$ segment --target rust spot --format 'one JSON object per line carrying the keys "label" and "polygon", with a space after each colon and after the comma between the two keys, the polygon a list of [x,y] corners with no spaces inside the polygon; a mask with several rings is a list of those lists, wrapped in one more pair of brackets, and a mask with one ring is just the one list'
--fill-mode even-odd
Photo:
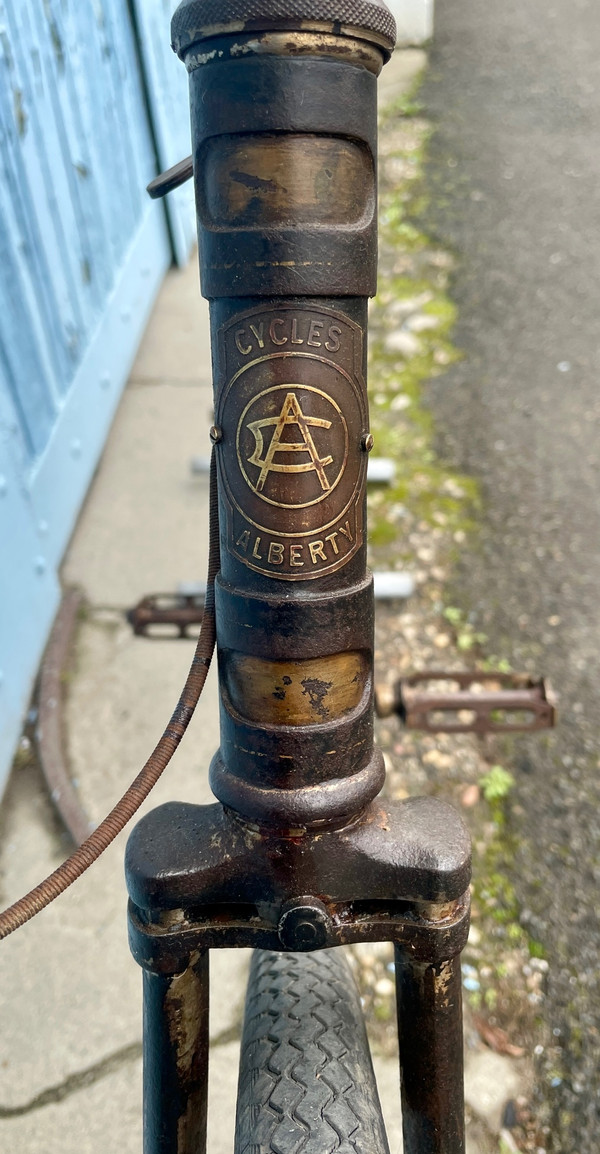
{"label": "rust spot", "polygon": [[384,831],[388,830],[389,826],[388,825],[389,816],[388,811],[384,808],[379,808],[376,814],[369,815],[369,821],[374,821]]}
{"label": "rust spot", "polygon": [[261,178],[262,177],[239,171],[231,171],[230,175],[233,180],[252,190],[259,191],[269,191],[273,192],[277,191],[277,184],[273,180]]}
{"label": "rust spot", "polygon": [[307,678],[301,682],[303,689],[303,694],[309,697],[310,705],[313,710],[320,716],[325,719],[329,714],[329,710],[325,707],[324,700],[334,683],[323,681],[317,678]]}

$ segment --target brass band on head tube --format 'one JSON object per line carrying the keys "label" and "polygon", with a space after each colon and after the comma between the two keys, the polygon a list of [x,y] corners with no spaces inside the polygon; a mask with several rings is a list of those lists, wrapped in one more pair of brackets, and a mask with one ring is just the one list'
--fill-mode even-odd
{"label": "brass band on head tube", "polygon": [[[375,34],[370,35],[368,42],[356,29],[349,28],[342,34],[333,34],[331,24],[325,24],[301,31],[273,32],[250,35],[245,31],[241,37],[231,38],[220,43],[218,49],[211,46],[210,40],[225,35],[231,37],[232,25],[210,29],[210,39],[207,30],[206,43],[202,43],[196,52],[188,52],[185,64],[190,72],[219,58],[238,58],[249,55],[310,56],[326,56],[364,67],[378,77],[385,62],[385,42]],[[371,41],[381,39],[381,48]]]}
{"label": "brass band on head tube", "polygon": [[369,676],[369,660],[366,654],[358,652],[341,653],[321,658],[296,661],[269,661],[247,655],[231,652],[223,656],[222,673],[229,700],[238,713],[249,720],[269,725],[301,726],[319,724],[341,718],[360,704]]}

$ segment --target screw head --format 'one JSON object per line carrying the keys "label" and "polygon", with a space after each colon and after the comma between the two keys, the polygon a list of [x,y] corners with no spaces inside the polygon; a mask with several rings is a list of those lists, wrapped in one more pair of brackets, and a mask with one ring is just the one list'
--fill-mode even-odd
{"label": "screw head", "polygon": [[218,427],[213,425],[210,429],[209,434],[211,440],[213,444],[218,444],[222,440],[223,434],[222,430]]}
{"label": "screw head", "polygon": [[372,433],[368,433],[363,436],[361,442],[361,447],[364,452],[370,453],[374,446],[374,437]]}
{"label": "screw head", "polygon": [[298,952],[309,951],[323,947],[327,944],[332,928],[332,922],[325,905],[316,898],[308,897],[287,904],[283,909],[280,919],[278,929],[280,941],[285,948]]}

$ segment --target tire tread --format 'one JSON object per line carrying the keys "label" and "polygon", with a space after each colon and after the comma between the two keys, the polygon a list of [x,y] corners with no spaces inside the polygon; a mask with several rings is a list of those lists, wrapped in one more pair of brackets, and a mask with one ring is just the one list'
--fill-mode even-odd
{"label": "tire tread", "polygon": [[340,949],[308,954],[254,952],[249,982],[241,1054],[234,1154],[390,1154],[359,999],[351,971]]}

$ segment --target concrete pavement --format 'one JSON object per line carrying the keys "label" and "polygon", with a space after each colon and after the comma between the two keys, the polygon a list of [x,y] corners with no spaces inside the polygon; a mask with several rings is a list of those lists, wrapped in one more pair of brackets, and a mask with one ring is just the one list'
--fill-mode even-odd
{"label": "concrete pavement", "polygon": [[429,154],[428,189],[430,207],[426,227],[457,253],[454,297],[460,309],[456,340],[465,358],[431,386],[429,396],[449,460],[482,481],[486,508],[477,557],[466,556],[453,596],[511,665],[547,674],[560,695],[559,727],[549,741],[519,740],[512,753],[517,805],[512,831],[519,848],[514,877],[525,927],[546,952],[550,976],[544,1014],[549,1042],[540,1058],[540,1081],[557,1152],[587,1154],[598,1149],[600,997],[598,891],[600,872],[600,711],[598,693],[600,554],[599,446],[600,242],[598,205],[600,89],[600,12],[593,0],[510,0],[494,5],[475,0],[448,0],[438,6],[436,38],[422,99],[436,128]]}

